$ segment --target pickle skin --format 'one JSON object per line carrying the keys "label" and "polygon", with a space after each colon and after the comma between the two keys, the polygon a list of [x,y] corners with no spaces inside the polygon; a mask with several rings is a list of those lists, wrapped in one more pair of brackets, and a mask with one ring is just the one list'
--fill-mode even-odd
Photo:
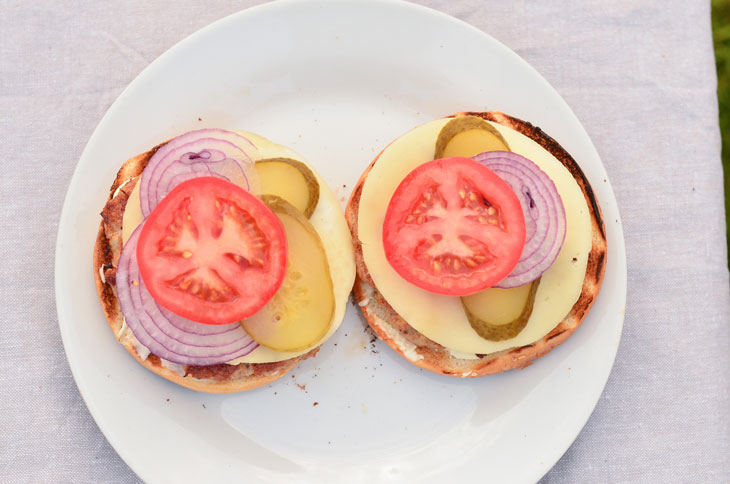
{"label": "pickle skin", "polygon": [[334,290],[326,254],[319,235],[306,217],[290,203],[279,197],[271,195],[262,195],[262,200],[281,219],[287,237],[288,253],[287,267],[283,283],[272,299],[254,315],[241,321],[241,325],[254,340],[261,345],[277,351],[297,351],[305,349],[317,343],[330,329],[335,308]]}
{"label": "pickle skin", "polygon": [[[510,151],[508,144],[499,132],[490,124],[481,118],[473,116],[462,116],[451,119],[441,130],[436,141],[434,159],[458,156],[459,157],[470,157],[486,151]],[[470,131],[478,139],[474,139],[469,142],[465,139],[460,141],[457,137],[465,137]],[[475,144],[479,148],[474,148]]]}
{"label": "pickle skin", "polygon": [[529,283],[531,286],[525,304],[521,313],[511,321],[503,324],[494,324],[480,318],[471,311],[468,303],[465,298],[461,298],[464,309],[471,326],[480,337],[490,341],[501,341],[513,338],[519,334],[527,324],[531,315],[533,310],[535,297],[541,277]]}
{"label": "pickle skin", "polygon": [[[263,159],[256,162],[255,167],[261,181],[262,194],[275,195],[291,203],[309,219],[318,204],[320,187],[315,175],[304,163],[293,159],[280,157]],[[308,196],[303,199],[297,194],[303,191],[308,192]]]}

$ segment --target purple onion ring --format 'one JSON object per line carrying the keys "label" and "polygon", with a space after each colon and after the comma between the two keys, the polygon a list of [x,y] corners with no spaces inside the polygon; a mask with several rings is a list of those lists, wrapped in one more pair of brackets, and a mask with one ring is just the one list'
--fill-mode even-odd
{"label": "purple onion ring", "polygon": [[133,233],[123,247],[116,274],[117,296],[127,325],[138,340],[154,354],[161,358],[174,363],[203,366],[225,363],[248,354],[259,346],[243,329],[238,322],[225,325],[207,325],[182,318],[159,306],[148,292],[140,276],[136,256],[137,242],[144,222]]}
{"label": "purple onion ring", "polygon": [[186,133],[171,140],[162,146],[153,154],[143,172],[140,183],[140,200],[143,216],[147,217],[166,194],[182,181],[200,176],[219,176],[257,195],[260,188],[254,166],[258,153],[256,148],[250,140],[234,132],[218,129],[202,129]]}
{"label": "purple onion ring", "polygon": [[494,286],[500,288],[512,288],[526,284],[536,279],[552,265],[560,252],[566,235],[567,225],[564,206],[554,183],[546,173],[530,160],[516,153],[504,151],[491,151],[476,155],[472,158],[493,171],[511,186],[520,201],[525,219],[526,227],[526,241],[519,262],[510,274]]}

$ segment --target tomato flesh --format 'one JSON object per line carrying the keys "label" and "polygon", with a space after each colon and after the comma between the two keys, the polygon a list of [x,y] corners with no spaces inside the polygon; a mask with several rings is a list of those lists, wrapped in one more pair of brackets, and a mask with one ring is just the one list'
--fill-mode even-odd
{"label": "tomato flesh", "polygon": [[407,175],[397,188],[388,206],[383,226],[383,240],[386,257],[392,267],[407,281],[423,289],[440,294],[460,296],[476,293],[497,283],[511,272],[519,260],[525,241],[525,222],[519,200],[510,186],[492,171],[472,159],[455,157],[435,160],[422,164]]}
{"label": "tomato flesh", "polygon": [[162,306],[183,317],[206,324],[226,324],[243,319],[255,313],[271,299],[281,284],[285,273],[287,249],[285,235],[280,221],[264,203],[242,188],[223,179],[212,177],[199,177],[182,183],[170,192],[156,207],[144,222],[137,247],[137,256],[141,277],[152,296]]}

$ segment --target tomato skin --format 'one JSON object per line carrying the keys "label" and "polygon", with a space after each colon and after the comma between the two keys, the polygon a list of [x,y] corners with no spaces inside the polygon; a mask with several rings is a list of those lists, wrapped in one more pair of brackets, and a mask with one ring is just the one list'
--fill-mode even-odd
{"label": "tomato skin", "polygon": [[386,258],[395,271],[407,281],[430,292],[454,296],[469,295],[490,287],[506,277],[514,268],[519,260],[525,241],[525,223],[519,200],[509,185],[492,171],[472,159],[453,157],[426,162],[409,173],[395,190],[386,212],[383,227],[383,241]]}
{"label": "tomato skin", "polygon": [[148,291],[159,304],[182,317],[205,324],[226,324],[240,320],[255,313],[271,299],[281,284],[285,275],[287,250],[285,234],[280,221],[263,202],[242,188],[223,179],[212,177],[199,177],[181,183],[158,204],[145,221],[141,231],[137,249],[137,256],[141,277]]}

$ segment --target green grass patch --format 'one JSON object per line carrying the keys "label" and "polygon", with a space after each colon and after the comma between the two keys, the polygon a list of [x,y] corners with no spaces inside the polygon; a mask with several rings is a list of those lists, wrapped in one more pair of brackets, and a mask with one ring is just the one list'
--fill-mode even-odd
{"label": "green grass patch", "polygon": [[730,253],[730,220],[728,216],[730,212],[730,71],[730,0],[712,0],[712,24],[718,79],[718,86],[719,120],[722,137],[722,160],[724,175],[725,205],[728,247]]}

